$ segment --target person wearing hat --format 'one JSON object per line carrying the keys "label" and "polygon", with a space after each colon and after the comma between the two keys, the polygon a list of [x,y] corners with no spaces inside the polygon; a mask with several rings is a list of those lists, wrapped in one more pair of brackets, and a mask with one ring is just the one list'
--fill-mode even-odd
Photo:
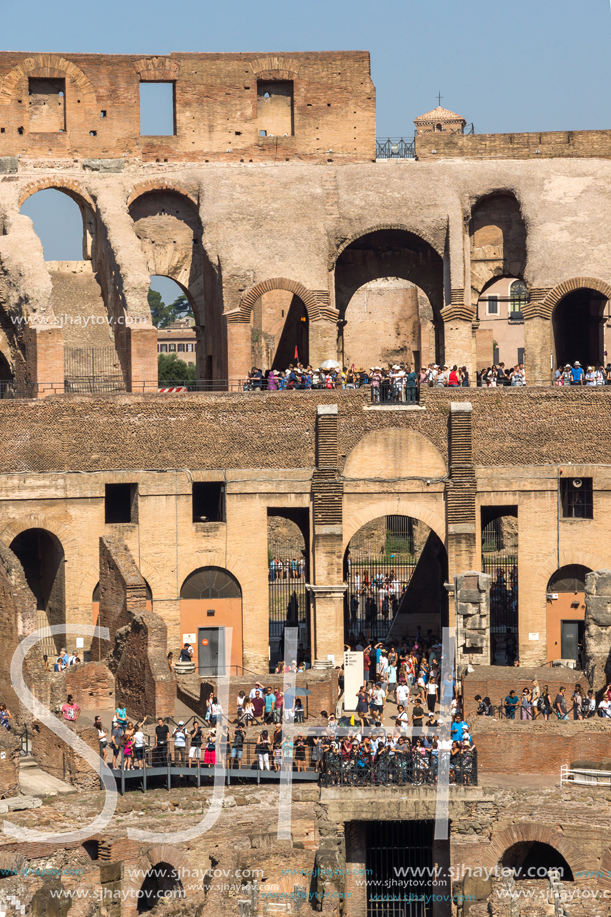
{"label": "person wearing hat", "polygon": [[584,372],[579,361],[575,361],[571,370],[571,385],[584,385]]}
{"label": "person wearing hat", "polygon": [[572,385],[572,377],[571,368],[570,364],[566,364],[562,371],[562,382],[564,386]]}
{"label": "person wearing hat", "polygon": [[204,766],[214,766],[216,762],[216,729],[211,729],[207,735],[207,742],[204,754]]}
{"label": "person wearing hat", "polygon": [[174,742],[174,766],[186,766],[186,747],[187,735],[184,726],[184,721],[181,720],[172,732],[172,738]]}

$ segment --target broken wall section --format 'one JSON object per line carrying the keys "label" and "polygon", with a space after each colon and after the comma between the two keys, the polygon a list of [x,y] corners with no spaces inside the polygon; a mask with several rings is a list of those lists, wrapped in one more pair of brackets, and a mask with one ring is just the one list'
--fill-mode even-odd
{"label": "broken wall section", "polygon": [[[176,690],[175,679],[167,664],[167,627],[157,614],[146,609],[146,584],[123,540],[118,536],[107,536],[100,539],[100,599],[99,626],[110,628],[110,651],[106,656],[106,662],[115,678],[116,704],[127,707],[128,715],[138,717],[164,717],[173,715]],[[103,653],[104,644],[92,646],[92,656],[98,652]]]}

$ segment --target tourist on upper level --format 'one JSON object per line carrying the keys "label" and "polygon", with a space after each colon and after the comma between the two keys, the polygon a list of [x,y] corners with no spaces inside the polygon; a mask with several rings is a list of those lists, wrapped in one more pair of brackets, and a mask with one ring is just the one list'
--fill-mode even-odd
{"label": "tourist on upper level", "polygon": [[560,686],[554,702],[554,711],[559,719],[565,720],[568,719],[568,715],[565,696],[565,688]]}
{"label": "tourist on upper level", "polygon": [[571,370],[571,378],[570,385],[584,385],[584,372],[579,361],[575,361]]}

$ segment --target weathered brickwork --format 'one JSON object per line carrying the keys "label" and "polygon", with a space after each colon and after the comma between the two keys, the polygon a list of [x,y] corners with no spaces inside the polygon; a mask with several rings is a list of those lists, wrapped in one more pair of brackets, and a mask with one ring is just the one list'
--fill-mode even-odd
{"label": "weathered brickwork", "polygon": [[[78,752],[42,723],[36,721],[31,736],[31,754],[43,770],[57,778],[75,786],[85,789],[97,789],[99,785],[99,776],[81,756]],[[97,729],[89,726],[79,727],[66,723],[67,728],[74,732],[86,745],[97,753],[99,749],[99,741]]]}

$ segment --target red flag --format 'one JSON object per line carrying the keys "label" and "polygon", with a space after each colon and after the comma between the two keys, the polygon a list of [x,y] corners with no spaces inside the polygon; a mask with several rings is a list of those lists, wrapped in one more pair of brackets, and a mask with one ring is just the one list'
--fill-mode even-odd
{"label": "red flag", "polygon": [[298,348],[296,344],[295,349],[294,359],[297,360],[298,360]]}

